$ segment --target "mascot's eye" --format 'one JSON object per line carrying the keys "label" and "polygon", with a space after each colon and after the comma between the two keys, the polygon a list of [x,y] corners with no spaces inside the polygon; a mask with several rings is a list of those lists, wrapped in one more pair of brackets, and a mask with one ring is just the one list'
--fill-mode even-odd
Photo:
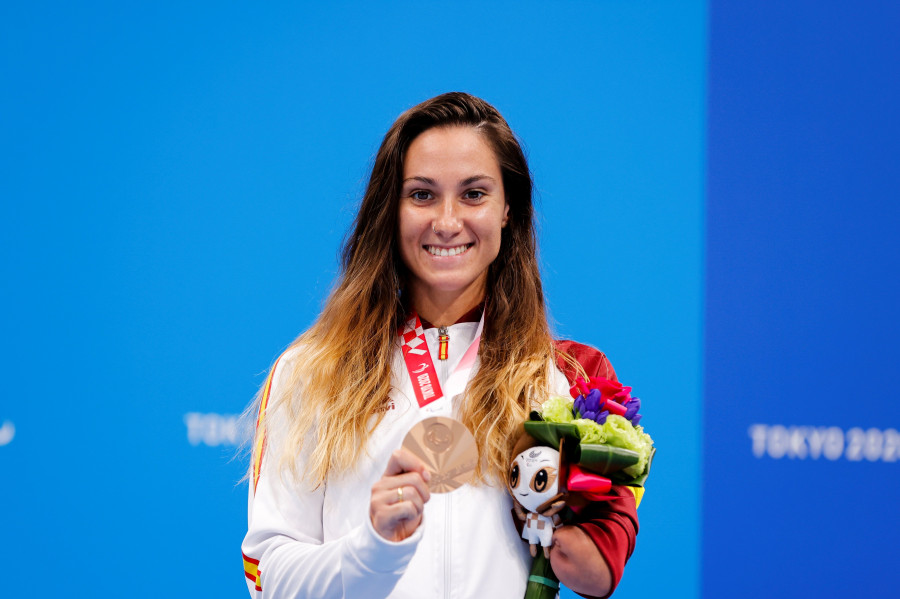
{"label": "mascot's eye", "polygon": [[556,480],[556,468],[543,468],[536,472],[531,481],[531,488],[536,492],[540,493],[545,491],[549,487],[553,485]]}
{"label": "mascot's eye", "polygon": [[533,489],[537,492],[542,492],[546,489],[548,480],[548,475],[546,469],[540,469],[535,475],[533,481]]}
{"label": "mascot's eye", "polygon": [[518,464],[514,464],[510,472],[509,481],[510,487],[514,488],[517,486],[519,478],[519,468]]}

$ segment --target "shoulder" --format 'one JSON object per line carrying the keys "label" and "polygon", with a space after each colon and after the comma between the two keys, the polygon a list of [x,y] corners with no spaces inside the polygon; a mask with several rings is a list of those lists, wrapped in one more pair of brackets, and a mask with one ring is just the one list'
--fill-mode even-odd
{"label": "shoulder", "polygon": [[267,376],[254,401],[257,415],[257,437],[261,429],[270,429],[264,432],[270,436],[273,432],[271,425],[275,421],[282,421],[281,416],[273,419],[273,415],[279,412],[288,404],[293,393],[294,372],[299,358],[300,350],[297,345],[292,345],[277,357],[269,368]]}
{"label": "shoulder", "polygon": [[615,371],[606,355],[601,351],[593,347],[570,340],[554,340],[554,348],[556,352],[556,364],[569,381],[573,381],[580,375],[572,361],[580,365],[589,376],[605,378],[614,381],[618,381]]}
{"label": "shoulder", "polygon": [[292,344],[278,356],[272,364],[269,370],[267,382],[271,381],[272,386],[281,390],[290,385],[291,376],[300,361],[301,356],[303,352],[303,347],[296,342]]}

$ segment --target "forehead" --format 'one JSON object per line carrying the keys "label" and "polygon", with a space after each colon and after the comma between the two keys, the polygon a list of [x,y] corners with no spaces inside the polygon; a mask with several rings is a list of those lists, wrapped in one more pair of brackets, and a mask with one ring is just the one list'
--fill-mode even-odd
{"label": "forehead", "polygon": [[431,178],[446,177],[464,178],[477,174],[483,174],[499,179],[500,169],[496,155],[485,137],[472,126],[449,126],[428,129],[413,140],[408,149],[404,161],[404,178],[418,176]]}
{"label": "forehead", "polygon": [[518,462],[523,469],[533,469],[546,466],[556,467],[558,460],[558,453],[548,448],[542,448],[538,449],[532,448],[518,455],[515,461]]}

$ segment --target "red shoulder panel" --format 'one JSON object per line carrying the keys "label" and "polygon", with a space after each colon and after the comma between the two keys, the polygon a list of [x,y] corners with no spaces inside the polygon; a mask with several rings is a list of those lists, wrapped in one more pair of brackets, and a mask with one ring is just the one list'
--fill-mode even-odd
{"label": "red shoulder panel", "polygon": [[[605,354],[596,348],[569,340],[555,340],[555,347],[558,352],[563,353],[575,359],[585,370],[589,376],[601,377],[618,382],[616,374]],[[572,384],[579,374],[562,357],[558,356],[557,365]]]}

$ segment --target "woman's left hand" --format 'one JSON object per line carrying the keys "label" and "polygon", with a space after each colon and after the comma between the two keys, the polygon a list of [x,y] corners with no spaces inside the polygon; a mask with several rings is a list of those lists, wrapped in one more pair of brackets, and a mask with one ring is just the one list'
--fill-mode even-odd
{"label": "woman's left hand", "polygon": [[586,533],[576,526],[562,526],[554,531],[550,553],[550,560],[553,571],[561,583],[575,592],[598,597],[603,597],[608,593],[613,580],[608,565],[594,543]]}

